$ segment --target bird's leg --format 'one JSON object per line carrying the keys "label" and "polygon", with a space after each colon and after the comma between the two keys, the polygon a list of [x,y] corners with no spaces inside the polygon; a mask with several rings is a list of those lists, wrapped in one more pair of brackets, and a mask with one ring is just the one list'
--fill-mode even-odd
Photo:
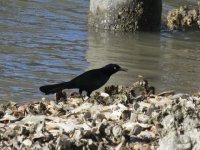
{"label": "bird's leg", "polygon": [[90,99],[90,95],[92,92],[91,91],[87,91],[87,97],[89,97],[85,100],[89,100]]}
{"label": "bird's leg", "polygon": [[82,95],[82,91],[83,90],[79,89],[79,93],[84,103],[84,99]]}
{"label": "bird's leg", "polygon": [[84,101],[84,99],[82,95],[81,96],[83,103]]}

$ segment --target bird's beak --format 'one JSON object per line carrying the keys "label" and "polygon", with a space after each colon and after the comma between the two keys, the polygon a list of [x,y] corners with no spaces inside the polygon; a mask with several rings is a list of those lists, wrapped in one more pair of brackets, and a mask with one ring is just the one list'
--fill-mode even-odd
{"label": "bird's beak", "polygon": [[125,68],[120,68],[119,72],[120,71],[124,71],[127,72],[129,70]]}

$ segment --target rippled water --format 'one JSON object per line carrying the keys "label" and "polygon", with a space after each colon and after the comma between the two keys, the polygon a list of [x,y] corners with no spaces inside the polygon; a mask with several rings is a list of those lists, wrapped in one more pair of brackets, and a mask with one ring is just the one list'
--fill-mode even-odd
{"label": "rippled water", "polygon": [[[88,69],[100,67],[108,63],[117,63],[129,69],[129,73],[119,73],[113,76],[107,84],[130,84],[137,81],[137,75],[142,75],[148,79],[151,85],[155,85],[158,91],[172,89],[184,92],[194,92],[199,91],[200,85],[200,80],[199,76],[200,72],[200,43],[199,32],[177,32],[171,33],[167,32],[155,33],[111,33],[99,31],[88,30],[87,23],[87,17],[89,1],[83,0],[59,0],[55,1],[51,0],[0,0],[0,64],[0,101],[5,101],[12,100],[20,102],[39,99],[44,95],[37,89],[40,85],[69,80]],[[163,16],[167,10],[182,3],[183,1],[176,2],[172,1],[164,1],[163,7]]]}

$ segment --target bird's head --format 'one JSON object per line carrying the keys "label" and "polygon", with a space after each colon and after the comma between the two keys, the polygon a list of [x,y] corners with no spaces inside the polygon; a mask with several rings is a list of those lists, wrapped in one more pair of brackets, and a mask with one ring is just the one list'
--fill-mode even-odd
{"label": "bird's head", "polygon": [[110,75],[111,75],[119,71],[129,71],[125,68],[121,68],[119,65],[115,64],[109,64],[103,67],[103,69],[104,71]]}

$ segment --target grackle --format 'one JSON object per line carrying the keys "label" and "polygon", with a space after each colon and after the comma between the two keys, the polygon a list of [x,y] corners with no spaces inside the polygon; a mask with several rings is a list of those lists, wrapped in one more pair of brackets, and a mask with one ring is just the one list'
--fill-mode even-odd
{"label": "grackle", "polygon": [[45,85],[40,87],[40,91],[46,94],[53,94],[61,91],[64,89],[79,89],[80,96],[81,94],[82,96],[82,91],[86,91],[87,92],[87,96],[90,97],[90,94],[95,90],[99,88],[105,84],[109,79],[111,75],[119,71],[127,71],[127,69],[121,68],[119,65],[115,64],[109,64],[101,68],[97,69],[90,70],[76,77],[70,81],[66,82],[58,83],[59,84]]}

